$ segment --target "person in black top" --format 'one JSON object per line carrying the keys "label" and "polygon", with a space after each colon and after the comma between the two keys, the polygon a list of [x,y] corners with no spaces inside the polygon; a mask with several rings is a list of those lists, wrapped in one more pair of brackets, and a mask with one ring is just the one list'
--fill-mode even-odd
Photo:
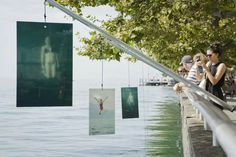
{"label": "person in black top", "polygon": [[[209,61],[206,65],[202,62],[198,63],[200,65],[205,69],[205,74],[207,78],[206,86],[206,90],[214,95],[219,98],[223,100],[224,100],[222,89],[221,89],[224,84],[225,76],[227,67],[226,66],[224,63],[220,62],[220,58],[222,54],[223,53],[219,43],[214,43],[208,47],[206,56],[208,57]],[[223,110],[223,106],[213,102],[213,104],[222,110]]]}

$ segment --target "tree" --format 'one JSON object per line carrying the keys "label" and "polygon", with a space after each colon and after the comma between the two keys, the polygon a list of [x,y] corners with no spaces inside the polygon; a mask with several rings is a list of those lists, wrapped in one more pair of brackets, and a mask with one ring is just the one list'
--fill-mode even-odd
{"label": "tree", "polygon": [[[119,14],[117,17],[109,21],[102,21],[102,27],[111,34],[116,37],[132,46],[137,47],[141,49],[154,59],[170,68],[175,69],[178,67],[181,57],[186,54],[192,55],[200,51],[204,53],[211,42],[220,41],[225,52],[224,60],[229,66],[236,65],[236,4],[235,0],[193,0],[189,1],[177,0],[105,0],[56,0],[61,4],[70,7],[78,13],[82,15],[81,8],[87,6],[93,6],[108,5],[114,7]],[[85,45],[84,49],[78,49],[79,54],[88,56],[92,59],[96,59],[100,58],[102,53],[104,59],[114,59],[119,60],[123,52],[108,44],[100,35],[95,32],[91,32],[91,38],[81,38]]]}

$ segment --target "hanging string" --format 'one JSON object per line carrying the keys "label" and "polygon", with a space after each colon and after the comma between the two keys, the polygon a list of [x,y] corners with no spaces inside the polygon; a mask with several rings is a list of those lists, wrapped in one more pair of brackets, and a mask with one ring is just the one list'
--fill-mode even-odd
{"label": "hanging string", "polygon": [[46,17],[47,19],[46,10],[46,4],[47,0],[45,0],[44,3],[44,21],[46,24]]}
{"label": "hanging string", "polygon": [[102,91],[103,89],[103,59],[101,60],[102,68],[102,75],[101,86]]}
{"label": "hanging string", "polygon": [[44,3],[44,21],[45,23],[44,28],[48,27],[46,25],[46,20],[47,16],[46,7],[47,3],[46,5],[47,1],[48,0],[45,0]]}
{"label": "hanging string", "polygon": [[101,48],[100,53],[101,67],[101,88],[103,91],[103,55],[102,50]]}
{"label": "hanging string", "polygon": [[130,87],[130,61],[128,59],[128,87]]}
{"label": "hanging string", "polygon": [[[145,141],[144,144],[145,144],[144,148],[145,152],[145,157],[146,157],[148,152],[147,152],[148,150],[147,145],[148,147],[147,139],[148,133],[148,129],[146,125],[147,125],[146,122],[147,118],[146,120],[146,111],[147,113],[146,106],[147,104],[145,102],[145,92],[144,88],[145,84],[143,82],[142,87],[142,101],[144,116],[144,121],[143,119],[144,124],[144,128],[145,136],[144,134],[145,138],[144,136]],[[144,80],[144,63],[142,63],[142,80]]]}

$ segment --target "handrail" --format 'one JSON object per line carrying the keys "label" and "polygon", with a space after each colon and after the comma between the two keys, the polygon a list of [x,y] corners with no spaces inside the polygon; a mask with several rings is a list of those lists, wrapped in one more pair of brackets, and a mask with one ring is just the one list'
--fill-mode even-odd
{"label": "handrail", "polygon": [[228,157],[235,157],[236,155],[236,150],[235,152],[236,146],[236,124],[234,124],[224,112],[218,108],[213,106],[211,103],[199,95],[195,93],[189,89],[187,89],[184,91],[192,103],[200,112],[213,132],[213,142],[215,137],[217,139],[216,140],[221,146]]}
{"label": "handrail", "polygon": [[147,64],[156,69],[168,75],[176,80],[180,82],[183,82],[186,86],[195,90],[196,91],[200,91],[204,93],[206,95],[213,101],[220,105],[221,105],[226,109],[231,110],[229,111],[234,111],[234,107],[230,105],[229,105],[225,102],[212,94],[201,88],[189,81],[183,78],[166,67],[147,56],[142,53],[141,51],[134,48],[130,46],[122,41],[118,39],[117,39],[106,32],[99,27],[95,25],[81,16],[76,14],[70,10],[59,4],[53,0],[46,0],[48,3],[62,11],[68,15],[79,21],[85,25],[101,34],[110,44],[122,50],[128,54]]}

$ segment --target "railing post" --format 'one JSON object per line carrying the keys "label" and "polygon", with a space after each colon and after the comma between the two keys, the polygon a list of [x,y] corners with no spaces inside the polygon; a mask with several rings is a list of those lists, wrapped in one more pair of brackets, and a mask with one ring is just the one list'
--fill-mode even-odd
{"label": "railing post", "polygon": [[196,108],[195,107],[195,111],[197,115],[199,114],[199,110]]}
{"label": "railing post", "polygon": [[203,120],[203,114],[202,116],[201,112],[199,112],[199,119],[202,120]]}
{"label": "railing post", "polygon": [[205,118],[204,119],[204,130],[211,130]]}
{"label": "railing post", "polygon": [[[193,105],[194,108],[197,116],[198,116],[200,120],[203,120],[203,116],[200,111],[199,111],[197,107],[194,106],[196,105]],[[192,102],[192,104],[194,104],[197,102]]]}
{"label": "railing post", "polygon": [[219,143],[216,137],[214,132],[212,132],[212,136],[213,140],[212,139],[213,146],[219,146]]}

